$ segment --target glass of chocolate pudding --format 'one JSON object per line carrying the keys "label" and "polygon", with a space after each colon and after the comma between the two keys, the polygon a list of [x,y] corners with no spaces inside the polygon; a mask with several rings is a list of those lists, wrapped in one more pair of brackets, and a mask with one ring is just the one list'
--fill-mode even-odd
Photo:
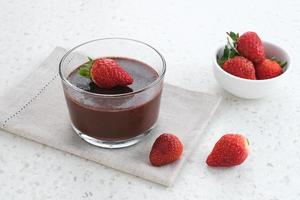
{"label": "glass of chocolate pudding", "polygon": [[[123,38],[104,38],[90,41],[77,46],[66,53],[61,60],[59,66],[59,72],[62,82],[63,89],[70,116],[71,126],[80,137],[89,143],[100,147],[109,148],[117,148],[126,147],[135,144],[144,138],[156,125],[159,113],[160,102],[163,86],[163,81],[166,70],[166,64],[164,58],[156,49],[145,43],[135,40]],[[114,60],[125,70],[130,74],[133,79],[133,84],[126,86],[118,86],[107,89],[97,86],[91,79],[84,77],[79,74],[79,68],[90,60],[89,58],[97,59],[100,58],[109,58]]]}

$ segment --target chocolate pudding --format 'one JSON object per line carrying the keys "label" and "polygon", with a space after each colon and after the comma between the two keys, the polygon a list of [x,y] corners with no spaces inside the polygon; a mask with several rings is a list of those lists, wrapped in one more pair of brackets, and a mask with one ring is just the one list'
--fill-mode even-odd
{"label": "chocolate pudding", "polygon": [[[132,59],[116,57],[111,57],[131,75],[134,80],[133,84],[126,87],[117,87],[110,89],[104,89],[97,86],[88,78],[83,77],[78,74],[79,68],[70,73],[67,79],[72,84],[90,93],[83,94],[77,91],[75,92],[70,92],[65,88],[66,101],[68,106],[73,126],[79,131],[88,136],[101,140],[109,140],[116,141],[129,139],[145,133],[152,128],[157,120],[159,111],[162,86],[147,89],[141,92],[133,93],[148,86],[156,80],[158,79],[159,75],[153,68],[142,62]],[[120,95],[118,96],[102,96],[97,94],[112,95]]]}

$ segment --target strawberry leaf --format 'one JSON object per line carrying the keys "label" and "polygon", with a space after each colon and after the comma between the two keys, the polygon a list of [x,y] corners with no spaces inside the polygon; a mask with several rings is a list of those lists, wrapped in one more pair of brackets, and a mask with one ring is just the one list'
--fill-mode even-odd
{"label": "strawberry leaf", "polygon": [[225,45],[225,46],[222,57],[221,58],[217,58],[217,61],[220,66],[222,66],[225,62],[231,58],[236,57],[234,56],[239,56],[239,53],[236,48],[236,42],[240,35],[233,32],[227,32],[227,35],[230,37],[227,37],[227,45]]}
{"label": "strawberry leaf", "polygon": [[89,61],[81,65],[78,71],[78,73],[79,75],[87,78],[91,78],[90,73],[90,71],[94,61],[92,58],[88,57]]}
{"label": "strawberry leaf", "polygon": [[278,63],[281,67],[282,68],[283,68],[287,65],[287,61],[281,61],[276,58],[277,57],[273,57],[270,59]]}
{"label": "strawberry leaf", "polygon": [[227,42],[230,47],[230,49],[236,53],[238,55],[239,55],[238,50],[236,48],[236,44],[231,42],[229,38],[227,38]]}
{"label": "strawberry leaf", "polygon": [[90,78],[90,73],[89,69],[85,68],[81,68],[79,71],[79,73],[80,75],[85,77]]}
{"label": "strawberry leaf", "polygon": [[239,54],[237,51],[233,50],[229,52],[229,58],[232,58],[240,55]]}
{"label": "strawberry leaf", "polygon": [[225,45],[225,46],[222,57],[217,59],[218,63],[218,64],[222,66],[229,58],[229,49],[227,45]]}
{"label": "strawberry leaf", "polygon": [[284,61],[280,61],[279,64],[281,67],[282,68],[283,68],[287,65],[287,61],[283,62]]}
{"label": "strawberry leaf", "polygon": [[235,46],[236,44],[236,43],[239,37],[239,33],[229,32],[227,32],[227,34],[233,42],[234,44]]}

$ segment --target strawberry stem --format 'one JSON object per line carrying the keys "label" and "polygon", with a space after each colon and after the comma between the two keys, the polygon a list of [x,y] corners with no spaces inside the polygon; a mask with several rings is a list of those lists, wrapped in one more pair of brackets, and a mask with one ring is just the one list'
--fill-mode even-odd
{"label": "strawberry stem", "polygon": [[91,78],[90,71],[94,61],[92,58],[88,57],[88,59],[89,61],[80,66],[79,71],[78,69],[78,74],[81,76],[88,78]]}
{"label": "strawberry stem", "polygon": [[236,43],[239,37],[239,33],[230,32],[226,32],[227,34],[231,39],[234,43],[235,47],[236,45]]}
{"label": "strawberry stem", "polygon": [[236,46],[234,43],[233,45],[229,38],[227,38],[228,45],[230,46],[231,51],[235,54],[239,55],[238,50],[237,51]]}
{"label": "strawberry stem", "polygon": [[247,144],[250,145],[250,143],[248,139],[249,138],[246,138]]}
{"label": "strawberry stem", "polygon": [[222,66],[225,62],[231,58],[236,57],[234,56],[239,56],[239,53],[236,48],[236,43],[239,37],[239,36],[238,32],[237,34],[233,32],[226,32],[226,34],[230,37],[227,37],[227,44],[225,46],[222,57],[218,58],[217,56],[217,61],[220,66]]}

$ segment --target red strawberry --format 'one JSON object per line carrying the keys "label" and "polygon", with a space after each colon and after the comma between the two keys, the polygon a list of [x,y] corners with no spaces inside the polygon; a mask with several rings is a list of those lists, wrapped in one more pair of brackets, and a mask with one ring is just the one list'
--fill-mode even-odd
{"label": "red strawberry", "polygon": [[269,59],[265,59],[260,63],[256,65],[256,75],[258,79],[267,79],[272,78],[278,76],[283,73],[283,70],[281,66],[274,60]]}
{"label": "red strawberry", "polygon": [[247,32],[238,37],[236,43],[238,52],[239,52],[241,56],[245,57],[251,61],[255,63],[258,63],[265,59],[265,52],[263,44],[261,40],[258,35],[254,32]]}
{"label": "red strawberry", "polygon": [[151,164],[155,166],[161,166],[175,161],[179,159],[183,151],[183,145],[179,139],[174,135],[172,134],[165,133],[161,135],[155,140],[155,141],[152,147],[149,157]]}
{"label": "red strawberry", "polygon": [[217,143],[215,145],[212,151],[209,155],[206,161],[207,165],[214,167],[228,167],[241,164],[248,157],[249,149],[249,144],[247,139],[243,136],[239,134],[225,134],[225,135],[221,137]]}
{"label": "red strawberry", "polygon": [[237,76],[241,78],[250,79],[256,79],[254,66],[252,62],[245,58],[240,56],[235,56],[237,57],[231,58],[224,63],[223,65],[223,69],[227,72],[233,75]]}
{"label": "red strawberry", "polygon": [[102,88],[112,88],[118,86],[125,86],[129,85],[133,83],[133,79],[132,78],[117,62],[112,59],[106,58],[101,58],[93,60],[89,57],[89,61],[83,65],[82,66],[79,71],[79,74],[86,77],[91,78],[94,83],[98,86]]}

